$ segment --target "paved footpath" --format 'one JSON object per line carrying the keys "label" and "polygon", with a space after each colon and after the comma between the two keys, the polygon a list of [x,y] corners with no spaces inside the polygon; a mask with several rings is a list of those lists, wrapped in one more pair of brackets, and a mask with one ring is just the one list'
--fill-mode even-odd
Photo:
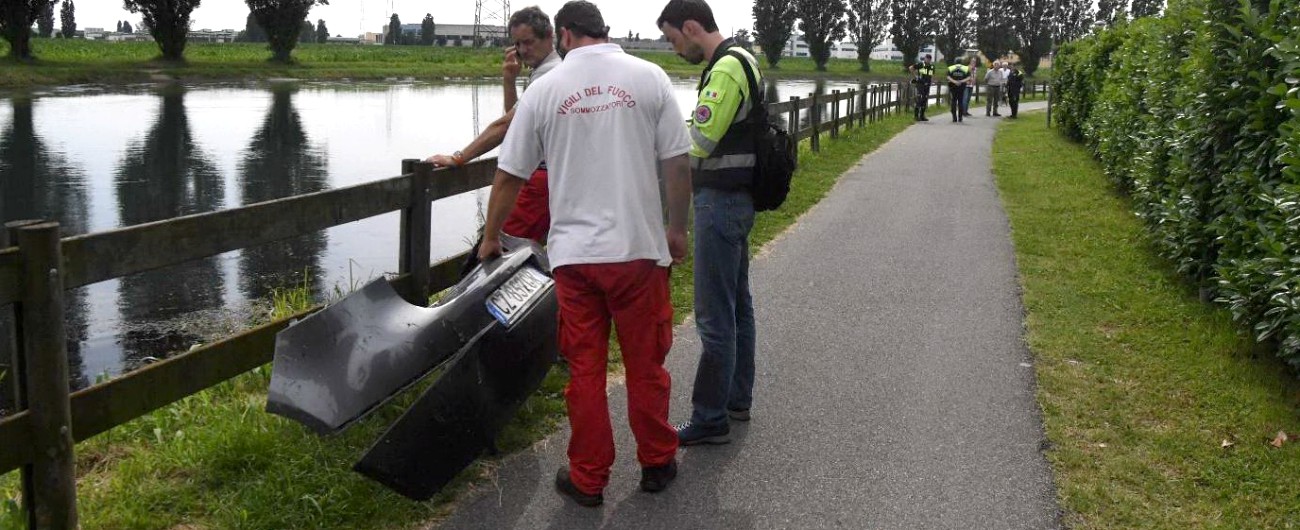
{"label": "paved footpath", "polygon": [[[566,429],[501,463],[494,481],[468,496],[442,526],[448,528],[504,529],[508,528],[711,529],[779,528],[914,529],[1036,529],[1060,527],[1051,472],[1041,452],[1045,440],[1034,396],[1035,380],[1030,355],[1022,340],[1022,309],[1009,227],[991,173],[991,145],[998,119],[982,117],[982,107],[962,124],[951,123],[945,108],[936,108],[930,122],[914,125],[849,170],[828,196],[752,263],[752,283],[759,336],[753,421],[733,424],[731,445],[682,448],[679,477],[666,492],[654,495],[638,491],[639,470],[626,417],[624,386],[611,384],[610,396],[618,454],[603,508],[581,508],[553,490],[554,471],[565,463]],[[672,421],[686,419],[699,346],[693,323],[678,326],[668,365],[674,379]]]}

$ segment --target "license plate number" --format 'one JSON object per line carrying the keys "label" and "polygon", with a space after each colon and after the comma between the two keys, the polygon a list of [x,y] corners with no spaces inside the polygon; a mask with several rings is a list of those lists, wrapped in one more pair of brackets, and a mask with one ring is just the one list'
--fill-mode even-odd
{"label": "license plate number", "polygon": [[553,282],[551,278],[531,267],[524,267],[517,272],[500,287],[489,296],[486,302],[487,309],[498,322],[507,327],[511,326],[541,297],[543,293]]}

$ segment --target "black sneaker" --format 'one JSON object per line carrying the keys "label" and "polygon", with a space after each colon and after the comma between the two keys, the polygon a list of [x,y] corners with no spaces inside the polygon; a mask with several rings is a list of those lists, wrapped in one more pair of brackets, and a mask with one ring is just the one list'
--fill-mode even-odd
{"label": "black sneaker", "polygon": [[603,504],[603,494],[599,493],[592,495],[581,492],[572,481],[567,467],[561,467],[557,472],[555,480],[555,486],[558,492],[570,498],[580,505],[586,507],[595,507]]}
{"label": "black sneaker", "polygon": [[746,408],[747,409],[728,409],[727,411],[729,419],[733,421],[737,421],[746,422],[750,421],[750,410]]}
{"label": "black sneaker", "polygon": [[656,493],[664,490],[674,480],[677,475],[677,462],[674,460],[662,466],[642,468],[642,474],[640,484],[640,489],[645,492]]}
{"label": "black sneaker", "polygon": [[927,117],[923,116],[920,119],[920,121],[930,121]]}
{"label": "black sneaker", "polygon": [[729,430],[729,426],[725,425],[720,427],[705,427],[688,422],[674,427],[677,432],[680,445],[687,446],[702,444],[718,445],[730,443]]}

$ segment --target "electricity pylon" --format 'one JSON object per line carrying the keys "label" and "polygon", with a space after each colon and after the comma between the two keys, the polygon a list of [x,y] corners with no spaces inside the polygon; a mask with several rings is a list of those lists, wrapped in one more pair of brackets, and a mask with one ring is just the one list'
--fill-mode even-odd
{"label": "electricity pylon", "polygon": [[[495,45],[504,43],[508,38],[505,28],[511,13],[509,0],[475,0],[474,39],[474,47],[480,47],[486,45]],[[484,25],[498,26],[502,29],[484,27]]]}

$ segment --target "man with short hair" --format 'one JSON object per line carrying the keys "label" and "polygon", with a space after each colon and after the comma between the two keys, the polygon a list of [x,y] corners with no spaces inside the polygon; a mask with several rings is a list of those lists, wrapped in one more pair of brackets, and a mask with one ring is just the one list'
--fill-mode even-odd
{"label": "man with short hair", "polygon": [[985,76],[985,83],[988,87],[988,91],[986,99],[986,116],[1000,117],[999,109],[1002,96],[1002,89],[1006,82],[1005,78],[1005,74],[1000,61],[995,61],[988,70]]}
{"label": "man with short hair", "polygon": [[[548,248],[559,308],[559,349],[569,365],[570,378],[565,394],[572,431],[568,449],[569,465],[556,472],[556,490],[583,506],[601,505],[615,451],[606,395],[606,380],[611,319],[617,328],[626,374],[629,422],[637,443],[637,458],[642,467],[641,490],[653,493],[665,489],[676,475],[677,435],[668,421],[670,376],[662,366],[672,342],[672,308],[669,296],[669,265],[685,258],[691,187],[688,153],[690,145],[667,73],[653,64],[627,54],[610,40],[601,14],[595,5],[582,0],[567,2],[555,16],[558,50],[565,60],[524,94],[502,148],[488,206],[484,239],[478,255],[485,260],[501,254],[499,232],[520,188],[543,157],[548,161],[551,217]],[[659,178],[663,174],[669,226],[665,232]]]}
{"label": "man with short hair", "polygon": [[950,110],[953,122],[963,122],[966,115],[964,104],[966,93],[969,88],[967,84],[971,75],[970,69],[964,64],[958,62],[949,66],[947,72],[947,79],[949,95]]}
{"label": "man with short hair", "polygon": [[1017,63],[1011,70],[1007,80],[1007,100],[1011,112],[1009,118],[1018,118],[1018,108],[1024,81],[1024,73]]}
{"label": "man with short hair", "polygon": [[909,70],[913,76],[913,82],[917,88],[917,94],[914,112],[914,119],[917,121],[929,121],[925,114],[928,104],[928,98],[930,87],[933,82],[933,77],[935,69],[932,60],[932,54],[925,54],[923,62],[924,63],[909,65]]}
{"label": "man with short hair", "polygon": [[[506,49],[502,70],[505,114],[496,120],[467,146],[451,155],[432,155],[427,161],[441,167],[458,167],[501,145],[512,122],[518,97],[516,84],[523,65],[530,67],[529,84],[534,83],[561,63],[561,58],[554,48],[554,31],[549,17],[538,7],[530,6],[513,13],[508,23],[514,45]],[[545,243],[550,223],[546,165],[543,161],[534,171],[520,192],[516,203],[502,229],[508,235]],[[478,264],[477,251],[480,243],[476,243],[463,266],[462,274],[467,274]]]}
{"label": "man with short hair", "polygon": [[754,224],[755,212],[751,194],[756,158],[754,147],[758,124],[749,123],[749,114],[754,105],[764,105],[763,83],[755,57],[720,34],[711,9],[704,0],[670,0],[656,23],[679,55],[694,65],[708,61],[697,90],[699,100],[690,120],[691,152],[694,185],[695,239],[694,295],[696,327],[703,346],[692,393],[693,410],[688,422],[676,426],[682,445],[729,443],[729,420],[748,421],[753,392],[756,332],[749,281],[749,234]]}

